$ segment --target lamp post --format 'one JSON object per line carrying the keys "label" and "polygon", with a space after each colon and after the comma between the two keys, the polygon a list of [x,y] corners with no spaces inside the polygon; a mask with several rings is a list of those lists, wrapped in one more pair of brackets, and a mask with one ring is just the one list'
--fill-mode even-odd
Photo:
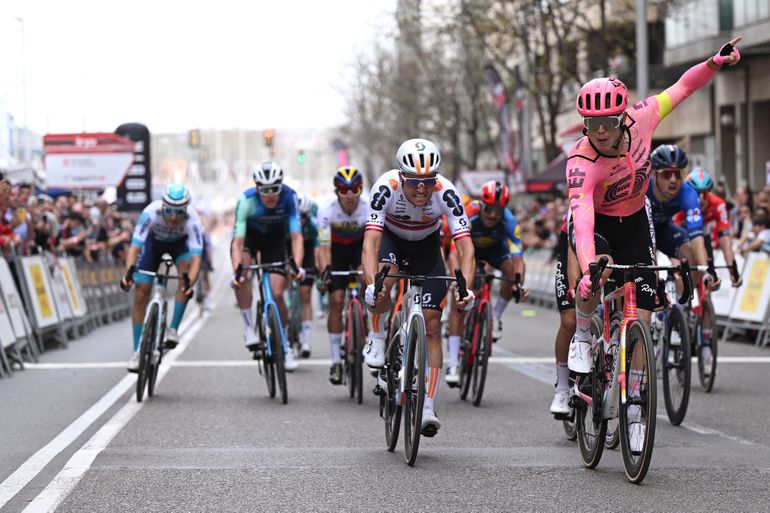
{"label": "lamp post", "polygon": [[16,20],[20,23],[21,51],[22,79],[22,92],[23,114],[24,146],[24,162],[29,164],[30,160],[30,140],[28,130],[27,105],[26,71],[25,42],[24,18],[16,16]]}

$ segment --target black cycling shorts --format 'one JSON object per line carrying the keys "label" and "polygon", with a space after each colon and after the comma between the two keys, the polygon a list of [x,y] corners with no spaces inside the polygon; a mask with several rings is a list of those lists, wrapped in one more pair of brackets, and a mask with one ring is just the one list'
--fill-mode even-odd
{"label": "black cycling shorts", "polygon": [[[261,234],[251,230],[247,230],[244,243],[244,250],[251,255],[255,262],[263,263],[282,262],[286,260],[287,256],[286,248],[285,244],[276,243],[276,237],[283,238],[283,234]],[[276,274],[286,275],[286,269],[282,267],[273,269],[268,272]],[[256,257],[259,252],[259,259]]]}
{"label": "black cycling shorts", "polygon": [[[382,231],[382,238],[379,253],[379,262],[392,264],[398,266],[400,270],[416,275],[437,276],[444,275],[445,271],[444,262],[441,253],[439,230],[418,241],[409,241],[399,238],[386,228]],[[442,310],[447,290],[447,283],[443,280],[428,280],[424,282],[422,304],[424,309]],[[404,260],[408,260],[409,268],[404,270],[401,266]]]}
{"label": "black cycling shorts", "polygon": [[557,306],[559,312],[575,308],[574,299],[568,299],[567,292],[569,287],[568,276],[568,245],[567,234],[560,232],[558,242],[555,251],[556,260],[555,277],[555,294]]}
{"label": "black cycling shorts", "polygon": [[[331,244],[331,270],[336,271],[345,271],[358,269],[361,265],[361,260],[363,244],[363,238],[359,241],[351,244]],[[332,276],[329,291],[343,290],[347,288],[351,278],[347,276]]]}
{"label": "black cycling shorts", "polygon": [[[317,272],[315,258],[315,243],[311,240],[304,240],[303,245],[303,258],[301,266],[306,271],[306,276],[300,283],[301,286],[312,286],[315,280]],[[293,257],[291,242],[291,238],[286,241],[287,251],[289,258]]]}
{"label": "black cycling shorts", "polygon": [[[594,226],[594,239],[596,255],[606,254],[611,256],[616,264],[630,265],[635,264],[643,264],[652,265],[655,261],[649,214],[645,208],[627,217],[607,216],[596,212]],[[654,272],[645,272],[639,274],[636,279],[637,307],[646,310],[652,310],[655,304],[656,280]],[[569,238],[571,246],[575,251],[574,227],[570,224],[570,231]],[[622,283],[623,276],[622,271],[615,271],[613,277],[617,283]]]}

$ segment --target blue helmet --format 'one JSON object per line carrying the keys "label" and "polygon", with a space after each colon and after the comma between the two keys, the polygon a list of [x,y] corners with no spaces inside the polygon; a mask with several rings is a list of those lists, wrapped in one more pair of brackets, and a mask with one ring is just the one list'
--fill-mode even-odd
{"label": "blue helmet", "polygon": [[164,206],[176,207],[177,208],[186,207],[190,204],[191,198],[190,192],[185,185],[172,183],[167,186],[162,198]]}
{"label": "blue helmet", "polygon": [[711,175],[700,167],[696,167],[687,176],[686,180],[692,187],[698,191],[710,191],[714,185]]}
{"label": "blue helmet", "polygon": [[653,170],[665,169],[683,169],[687,167],[688,163],[688,159],[686,154],[681,148],[676,145],[660,145],[651,153],[650,158]]}

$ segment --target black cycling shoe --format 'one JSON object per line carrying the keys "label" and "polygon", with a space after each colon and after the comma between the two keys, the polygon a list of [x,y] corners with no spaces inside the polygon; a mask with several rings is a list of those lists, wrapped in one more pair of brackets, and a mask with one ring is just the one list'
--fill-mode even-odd
{"label": "black cycling shoe", "polygon": [[177,341],[171,340],[165,340],[163,344],[163,348],[166,350],[171,350],[177,347],[178,343]]}
{"label": "black cycling shoe", "polygon": [[329,380],[331,384],[336,385],[342,385],[342,371],[343,371],[341,363],[335,363],[331,365],[330,370]]}

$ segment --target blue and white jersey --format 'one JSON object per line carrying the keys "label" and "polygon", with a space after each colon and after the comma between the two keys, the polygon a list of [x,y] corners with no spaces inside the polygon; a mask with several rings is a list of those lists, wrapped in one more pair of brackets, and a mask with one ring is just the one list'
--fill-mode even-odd
{"label": "blue and white jersey", "polygon": [[202,255],[203,233],[202,225],[195,208],[189,204],[186,210],[186,219],[175,227],[170,226],[166,221],[162,213],[163,209],[163,203],[160,199],[149,204],[142,212],[132,238],[131,244],[141,248],[150,235],[156,240],[162,242],[175,242],[186,238],[189,252],[194,256]]}
{"label": "blue and white jersey", "polygon": [[668,202],[662,202],[656,199],[654,193],[654,176],[650,181],[647,194],[651,207],[652,219],[655,226],[669,223],[674,215],[681,211],[685,212],[686,220],[686,228],[690,239],[703,235],[703,220],[700,208],[700,204],[697,191],[691,187],[688,183],[683,183],[677,195]]}

